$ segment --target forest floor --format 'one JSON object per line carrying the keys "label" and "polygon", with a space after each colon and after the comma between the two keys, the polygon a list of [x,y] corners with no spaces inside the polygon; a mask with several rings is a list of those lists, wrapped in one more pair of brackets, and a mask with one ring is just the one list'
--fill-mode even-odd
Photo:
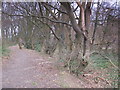
{"label": "forest floor", "polygon": [[2,88],[98,88],[103,87],[107,85],[110,86],[108,81],[107,83],[103,78],[102,83],[98,83],[97,80],[99,78],[97,78],[93,80],[93,76],[95,76],[99,73],[98,72],[94,73],[95,74],[88,74],[80,75],[79,78],[74,75],[73,75],[68,72],[64,70],[61,70],[56,67],[56,61],[51,57],[42,53],[39,53],[33,50],[24,49],[19,49],[18,46],[11,46],[13,47],[9,47],[10,51],[10,53],[9,58],[3,58],[2,67]]}

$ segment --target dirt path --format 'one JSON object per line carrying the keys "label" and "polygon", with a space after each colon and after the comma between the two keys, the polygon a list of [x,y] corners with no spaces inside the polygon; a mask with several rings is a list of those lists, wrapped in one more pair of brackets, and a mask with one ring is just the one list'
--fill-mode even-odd
{"label": "dirt path", "polygon": [[17,46],[12,46],[14,47],[10,47],[11,52],[9,60],[5,61],[3,59],[2,72],[2,87],[5,88],[70,88],[68,87],[77,88],[81,88],[85,87],[83,83],[73,76],[64,71],[61,71],[56,68],[55,68],[54,64],[56,64],[52,61],[48,59],[51,57],[46,56],[46,57],[39,53],[35,51],[31,50],[24,49],[20,50]]}

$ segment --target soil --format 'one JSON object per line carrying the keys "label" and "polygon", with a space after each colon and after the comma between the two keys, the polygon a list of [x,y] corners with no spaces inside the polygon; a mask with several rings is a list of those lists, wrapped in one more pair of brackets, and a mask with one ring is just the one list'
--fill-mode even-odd
{"label": "soil", "polygon": [[[33,50],[24,49],[19,49],[18,46],[13,46],[9,48],[11,52],[8,60],[4,60],[3,58],[2,69],[2,87],[5,88],[54,88],[71,87],[84,87],[75,83],[78,83],[75,81],[73,76],[68,74],[63,71],[60,71],[55,67],[54,62],[49,60],[52,57],[50,57],[46,55],[46,56],[37,52]],[[45,57],[47,56],[47,58]],[[64,75],[65,74],[67,75]]]}

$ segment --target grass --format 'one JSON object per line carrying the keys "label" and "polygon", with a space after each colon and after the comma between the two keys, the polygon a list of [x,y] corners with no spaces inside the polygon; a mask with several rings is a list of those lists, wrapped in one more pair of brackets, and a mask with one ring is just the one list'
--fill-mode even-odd
{"label": "grass", "polygon": [[93,63],[94,61],[94,66],[100,68],[104,68],[102,69],[108,68],[110,63],[108,62],[109,61],[104,58],[98,55],[96,55],[92,57]]}
{"label": "grass", "polygon": [[[111,64],[109,60],[102,56],[98,54],[95,53],[90,56],[91,60],[93,63],[93,67],[98,70],[102,70],[103,72],[102,74],[101,72],[101,77],[103,77],[107,80],[111,81],[111,86],[112,88],[116,87],[114,88],[118,87],[118,80],[119,78],[118,73],[118,69],[117,69]],[[113,53],[105,53],[102,55],[109,57],[111,59],[112,63],[114,63],[118,68],[118,55]]]}
{"label": "grass", "polygon": [[4,47],[0,46],[0,57],[4,56],[8,56],[8,55],[10,51],[10,50],[6,48],[8,47]]}
{"label": "grass", "polygon": [[41,52],[41,45],[39,44],[35,44],[34,47],[35,50],[39,52]]}
{"label": "grass", "polygon": [[36,82],[32,82],[32,85],[36,86],[38,84]]}
{"label": "grass", "polygon": [[111,86],[118,87],[118,80],[119,78],[118,73],[113,72],[115,73],[110,73],[109,78],[113,80],[111,84],[113,85]]}
{"label": "grass", "polygon": [[[102,68],[103,69],[111,67],[111,65],[110,61],[106,58],[98,54],[94,54],[90,56],[90,57],[94,64],[94,67]],[[112,54],[103,54],[108,57],[109,57],[116,66],[117,66],[118,60],[117,62],[118,59],[117,58],[118,56],[111,53]]]}

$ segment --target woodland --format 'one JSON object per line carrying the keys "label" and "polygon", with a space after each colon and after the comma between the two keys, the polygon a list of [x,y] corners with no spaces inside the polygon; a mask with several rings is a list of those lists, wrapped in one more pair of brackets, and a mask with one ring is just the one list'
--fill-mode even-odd
{"label": "woodland", "polygon": [[109,83],[111,83],[111,87],[117,87],[118,77],[118,34],[119,26],[118,22],[120,21],[120,7],[118,3],[119,2],[104,2],[104,0],[100,2],[101,1],[96,2],[92,1],[93,2],[86,2],[88,1],[83,2],[78,0],[74,0],[73,2],[61,2],[58,0],[58,2],[2,2],[1,13],[1,22],[2,30],[1,28],[2,38],[2,44],[3,48],[5,48],[9,46],[13,46],[17,44],[21,47],[21,45],[24,45],[24,48],[32,50],[36,50],[37,52],[46,54],[54,59],[57,63],[59,68],[62,67],[63,70],[67,70],[70,74],[75,74],[78,78],[83,72],[87,72],[91,68],[98,70],[107,70],[103,73],[110,71],[107,73],[112,73],[110,77],[110,79],[106,79],[104,76],[98,77]]}

